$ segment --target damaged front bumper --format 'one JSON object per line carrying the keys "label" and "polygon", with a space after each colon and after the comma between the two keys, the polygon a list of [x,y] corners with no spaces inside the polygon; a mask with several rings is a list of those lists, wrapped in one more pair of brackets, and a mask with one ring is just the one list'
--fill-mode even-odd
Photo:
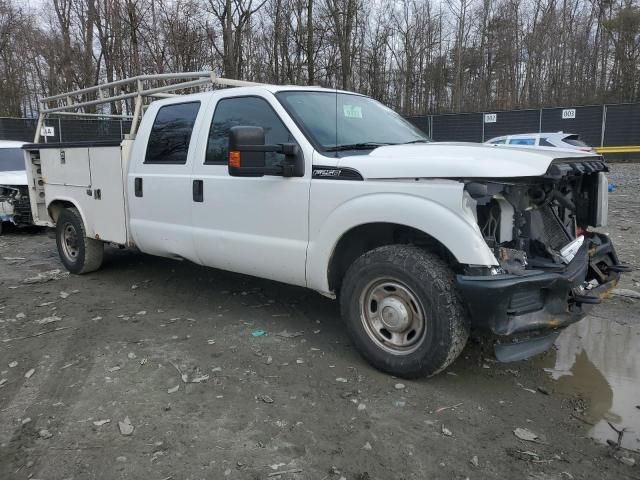
{"label": "damaged front bumper", "polygon": [[0,185],[0,222],[9,222],[19,226],[27,226],[33,223],[32,219],[30,202],[26,186],[18,185],[19,186],[4,185]]}
{"label": "damaged front bumper", "polygon": [[558,271],[528,270],[519,275],[505,274],[482,276],[457,275],[458,288],[468,306],[473,327],[491,332],[499,338],[496,346],[496,357],[501,361],[517,361],[543,352],[551,347],[560,330],[585,317],[593,305],[601,302],[616,285],[622,271],[628,271],[627,267],[620,264],[608,236],[594,233],[589,241],[585,242],[568,265]]}

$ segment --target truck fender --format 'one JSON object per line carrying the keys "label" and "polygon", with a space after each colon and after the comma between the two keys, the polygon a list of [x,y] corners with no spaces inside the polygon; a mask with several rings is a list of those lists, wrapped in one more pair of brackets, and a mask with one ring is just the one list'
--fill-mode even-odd
{"label": "truck fender", "polygon": [[408,194],[390,193],[381,193],[361,196],[343,203],[330,213],[324,220],[318,231],[311,231],[307,257],[307,286],[326,295],[332,295],[329,286],[328,271],[332,256],[339,241],[350,230],[361,225],[372,223],[386,223],[402,225],[424,232],[437,240],[447,248],[459,263],[471,265],[498,265],[497,260],[485,242],[476,224],[471,224],[462,212],[456,212],[440,204],[426,198]]}
{"label": "truck fender", "polygon": [[64,196],[60,196],[50,201],[47,205],[47,210],[49,213],[53,226],[55,226],[60,209],[61,210],[65,208],[76,208],[80,214],[84,225],[87,237],[94,239],[95,233],[91,225],[88,221],[84,209],[79,204],[75,202],[73,198]]}

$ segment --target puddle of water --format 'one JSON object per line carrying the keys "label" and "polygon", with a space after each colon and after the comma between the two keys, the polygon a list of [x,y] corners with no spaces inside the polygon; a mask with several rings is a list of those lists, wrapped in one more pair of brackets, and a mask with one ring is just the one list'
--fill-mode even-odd
{"label": "puddle of water", "polygon": [[623,325],[607,319],[590,316],[564,330],[557,340],[555,353],[544,356],[539,362],[555,381],[556,391],[569,395],[579,395],[588,400],[589,405],[584,418],[595,425],[589,429],[589,436],[603,443],[608,439],[617,441],[617,435],[607,422],[609,422],[619,430],[625,428],[622,446],[631,450],[640,451],[640,411],[637,407],[640,403],[640,325]]}

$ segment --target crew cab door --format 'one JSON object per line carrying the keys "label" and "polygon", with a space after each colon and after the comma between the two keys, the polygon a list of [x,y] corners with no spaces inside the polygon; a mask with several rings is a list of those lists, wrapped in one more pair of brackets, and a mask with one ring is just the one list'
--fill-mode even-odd
{"label": "crew cab door", "polygon": [[195,100],[171,101],[173,103],[152,104],[145,115],[132,150],[127,181],[127,197],[131,235],[134,242],[142,252],[155,255],[182,258],[197,261],[191,232],[192,192],[191,172],[195,148],[193,139],[198,138],[195,134],[201,101]]}
{"label": "crew cab door", "polygon": [[[209,266],[299,285],[305,285],[306,250],[308,241],[308,208],[311,171],[311,147],[281,106],[271,94],[261,95],[233,96],[233,91],[216,93],[207,113],[210,125],[203,129],[198,141],[198,156],[193,168],[193,201],[192,205],[195,248],[201,263]],[[298,143],[305,158],[305,177],[285,178],[281,176],[233,177],[228,174],[228,133],[232,126],[261,126],[264,130],[267,144]],[[267,153],[267,164],[283,161],[282,154]]]}

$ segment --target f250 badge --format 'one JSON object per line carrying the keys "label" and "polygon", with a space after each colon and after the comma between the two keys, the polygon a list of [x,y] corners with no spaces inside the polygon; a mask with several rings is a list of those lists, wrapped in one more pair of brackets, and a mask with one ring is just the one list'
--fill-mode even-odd
{"label": "f250 badge", "polygon": [[329,166],[314,166],[312,173],[312,178],[316,179],[335,180],[342,180],[361,181],[364,179],[358,171],[347,167],[340,168]]}
{"label": "f250 badge", "polygon": [[316,177],[339,177],[341,174],[341,169],[314,169],[313,172],[313,176]]}

